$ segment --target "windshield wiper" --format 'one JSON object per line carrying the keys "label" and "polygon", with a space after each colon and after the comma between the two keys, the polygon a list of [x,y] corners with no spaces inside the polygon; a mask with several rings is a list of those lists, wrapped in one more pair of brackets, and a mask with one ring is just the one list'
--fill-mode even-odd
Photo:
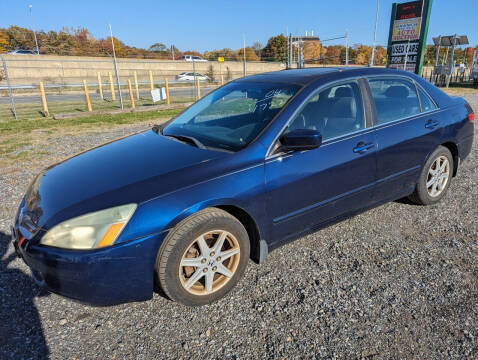
{"label": "windshield wiper", "polygon": [[163,134],[162,135],[164,136],[171,137],[176,139],[184,143],[190,144],[202,149],[204,149],[207,147],[195,138],[190,136],[181,135]]}

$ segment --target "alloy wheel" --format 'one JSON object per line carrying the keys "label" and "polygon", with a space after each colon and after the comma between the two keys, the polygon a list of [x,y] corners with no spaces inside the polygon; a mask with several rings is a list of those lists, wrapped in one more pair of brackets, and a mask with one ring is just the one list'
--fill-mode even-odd
{"label": "alloy wheel", "polygon": [[449,161],[446,156],[441,155],[437,158],[431,165],[429,169],[427,179],[426,186],[429,196],[434,197],[438,197],[442,193],[446,186],[448,182],[450,175],[450,165]]}
{"label": "alloy wheel", "polygon": [[234,275],[238,267],[240,256],[240,248],[239,243],[235,237],[229,232],[222,230],[215,230],[203,234],[198,237],[192,242],[184,253],[181,260],[179,268],[179,275],[181,283],[185,290],[194,295],[209,295],[217,291],[227,283]]}

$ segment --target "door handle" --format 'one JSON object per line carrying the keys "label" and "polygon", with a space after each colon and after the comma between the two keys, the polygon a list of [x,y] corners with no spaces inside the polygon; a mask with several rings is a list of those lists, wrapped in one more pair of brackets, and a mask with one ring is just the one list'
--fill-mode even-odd
{"label": "door handle", "polygon": [[428,120],[425,124],[425,128],[432,129],[436,127],[437,125],[438,127],[439,122],[435,120],[430,120],[432,119]]}
{"label": "door handle", "polygon": [[368,143],[366,144],[362,142],[361,142],[357,144],[357,145],[353,150],[354,153],[362,153],[376,146],[375,145],[374,143]]}

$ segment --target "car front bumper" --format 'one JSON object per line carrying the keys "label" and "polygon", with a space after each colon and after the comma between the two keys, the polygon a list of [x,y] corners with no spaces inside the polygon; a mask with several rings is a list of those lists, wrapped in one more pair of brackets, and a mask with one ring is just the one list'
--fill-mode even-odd
{"label": "car front bumper", "polygon": [[126,302],[147,300],[152,297],[154,284],[154,266],[157,252],[165,236],[164,232],[101,249],[84,251],[69,250],[39,245],[30,245],[27,241],[19,242],[18,231],[12,229],[12,239],[16,252],[30,268],[37,283],[54,293],[88,304],[98,306],[112,305]]}

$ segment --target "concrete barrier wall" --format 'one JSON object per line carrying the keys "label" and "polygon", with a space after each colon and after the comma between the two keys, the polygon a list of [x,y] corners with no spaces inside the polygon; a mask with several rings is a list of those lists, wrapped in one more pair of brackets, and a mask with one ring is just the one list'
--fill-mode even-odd
{"label": "concrete barrier wall", "polygon": [[[4,55],[8,69],[10,80],[13,85],[26,85],[37,84],[41,81],[47,83],[79,83],[84,79],[90,82],[97,82],[97,71],[102,75],[105,82],[109,72],[114,75],[113,59],[108,57],[76,57],[40,55]],[[193,71],[193,62],[140,59],[128,59],[118,58],[119,75],[122,80],[133,77],[133,72],[136,70],[139,82],[149,82],[149,70],[151,70],[155,81],[166,78],[173,80],[177,74],[187,71]],[[214,74],[218,80],[220,72],[226,78],[228,70],[232,78],[243,77],[243,62],[228,62],[220,63],[213,61],[196,63],[196,71],[204,75],[208,70],[210,65],[213,65]],[[247,75],[258,73],[284,69],[284,64],[266,62],[247,62]],[[4,85],[6,83],[3,79],[0,84]]]}

